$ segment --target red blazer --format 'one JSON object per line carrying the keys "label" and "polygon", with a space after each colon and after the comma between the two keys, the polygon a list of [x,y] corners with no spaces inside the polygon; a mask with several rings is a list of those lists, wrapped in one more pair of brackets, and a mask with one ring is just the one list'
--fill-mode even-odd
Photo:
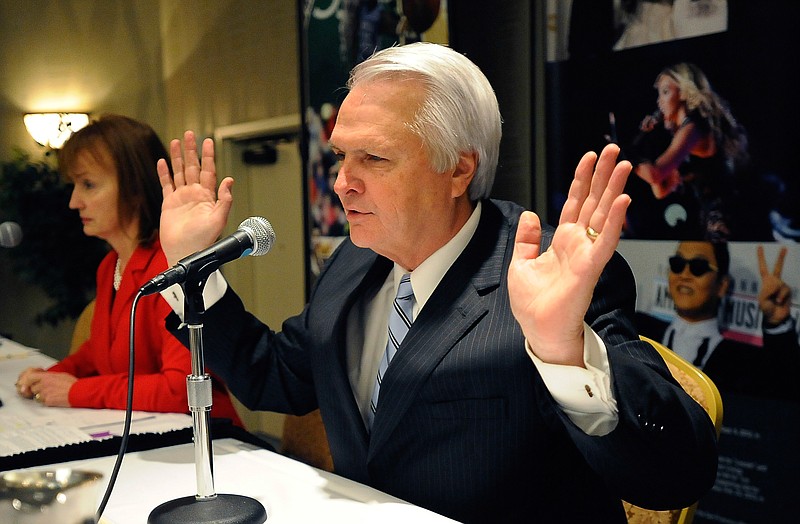
{"label": "red blazer", "polygon": [[[101,262],[97,271],[97,294],[90,336],[75,352],[50,368],[50,371],[66,372],[78,377],[68,393],[71,407],[125,409],[127,398],[129,355],[130,314],[135,295],[142,285],[169,266],[157,240],[151,247],[137,247],[126,267],[119,292],[113,293],[113,281],[117,254],[112,250]],[[135,372],[133,410],[188,413],[186,377],[191,373],[191,355],[184,345],[165,329],[164,319],[172,310],[159,294],[142,298],[137,305],[135,324]],[[213,380],[212,417],[230,418],[236,425],[242,425],[224,385],[215,376]]]}

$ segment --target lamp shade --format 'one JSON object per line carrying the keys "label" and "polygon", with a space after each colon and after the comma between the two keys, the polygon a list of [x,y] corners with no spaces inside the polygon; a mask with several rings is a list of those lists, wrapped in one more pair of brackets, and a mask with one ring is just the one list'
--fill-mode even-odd
{"label": "lamp shade", "polygon": [[84,113],[32,113],[24,115],[24,122],[29,134],[33,137],[35,141],[44,146],[56,149],[62,147],[65,141],[75,132],[86,126],[89,121],[88,115]]}

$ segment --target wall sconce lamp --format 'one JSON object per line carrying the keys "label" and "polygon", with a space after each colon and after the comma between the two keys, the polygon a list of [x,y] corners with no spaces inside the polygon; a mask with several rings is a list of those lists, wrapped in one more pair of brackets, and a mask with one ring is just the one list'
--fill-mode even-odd
{"label": "wall sconce lamp", "polygon": [[89,121],[88,115],[84,113],[29,113],[24,116],[24,123],[29,133],[35,141],[44,146],[55,149],[59,149],[70,136],[74,132],[79,130],[87,125]]}

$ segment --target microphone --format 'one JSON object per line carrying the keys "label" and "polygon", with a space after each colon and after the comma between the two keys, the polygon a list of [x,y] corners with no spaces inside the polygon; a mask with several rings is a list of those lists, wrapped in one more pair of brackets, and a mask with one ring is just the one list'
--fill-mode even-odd
{"label": "microphone", "polygon": [[271,248],[275,240],[275,233],[269,221],[261,217],[251,217],[244,220],[233,234],[220,240],[211,246],[186,257],[180,260],[176,265],[153,278],[141,287],[140,292],[144,296],[163,291],[172,285],[182,283],[191,278],[203,278],[215,271],[222,265],[230,261],[250,255],[259,256],[266,254]]}
{"label": "microphone", "polygon": [[633,140],[633,145],[638,145],[650,131],[658,125],[663,123],[663,116],[662,112],[658,108],[654,112],[648,115],[653,121],[653,128],[646,130],[641,130]]}
{"label": "microphone", "polygon": [[664,115],[660,109],[656,109],[650,116],[655,120],[655,125],[662,124],[663,124],[664,119]]}
{"label": "microphone", "polygon": [[21,227],[15,222],[8,221],[6,222],[0,223],[0,247],[9,248],[13,248],[20,244],[23,235]]}
{"label": "microphone", "polygon": [[646,162],[652,162],[663,150],[657,140],[654,144],[653,137],[658,138],[657,134],[651,137],[650,134],[655,128],[663,123],[663,114],[658,108],[647,117],[652,119],[652,127],[649,129],[639,129],[639,131],[633,139],[625,148],[625,152],[624,157],[635,165]]}

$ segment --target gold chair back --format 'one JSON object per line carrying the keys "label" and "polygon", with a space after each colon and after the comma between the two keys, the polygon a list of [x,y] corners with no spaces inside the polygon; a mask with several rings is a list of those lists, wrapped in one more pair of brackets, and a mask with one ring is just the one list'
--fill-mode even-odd
{"label": "gold chair back", "polygon": [[[699,369],[662,344],[646,337],[640,336],[642,340],[651,344],[657,350],[664,360],[673,376],[689,395],[705,409],[714,423],[718,438],[720,433],[722,424],[723,409],[721,396],[716,386],[710,378]],[[691,524],[697,507],[697,501],[689,507],[662,511],[644,509],[623,501],[629,524]]]}
{"label": "gold chair back", "polygon": [[73,353],[89,338],[91,325],[95,305],[95,301],[93,298],[86,306],[79,316],[74,327],[70,345],[69,354]]}

